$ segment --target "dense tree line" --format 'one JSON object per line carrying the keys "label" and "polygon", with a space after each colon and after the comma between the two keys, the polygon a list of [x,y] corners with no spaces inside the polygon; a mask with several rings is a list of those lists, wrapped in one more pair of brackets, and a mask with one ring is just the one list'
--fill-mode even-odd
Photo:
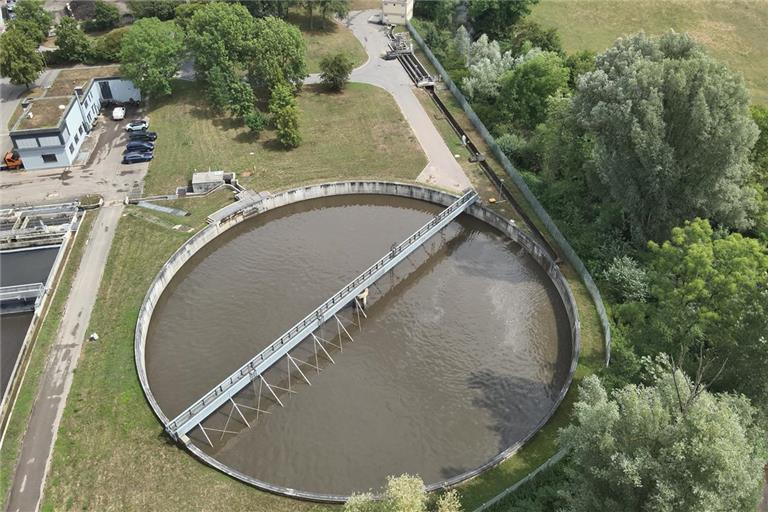
{"label": "dense tree line", "polygon": [[[768,107],[751,105],[742,76],[716,60],[689,35],[670,32],[655,37],[641,33],[621,38],[599,55],[588,52],[565,53],[555,32],[524,18],[531,4],[503,7],[492,2],[469,2],[469,8],[452,0],[417,2],[415,25],[493,135],[501,149],[517,167],[599,282],[612,320],[613,345],[611,366],[583,386],[573,425],[561,434],[560,443],[572,452],[563,465],[506,502],[504,510],[754,510],[766,456],[765,434],[768,422]],[[675,409],[676,393],[686,394],[684,410]],[[662,376],[654,362],[661,358],[669,364]],[[701,444],[708,449],[673,451]]]}

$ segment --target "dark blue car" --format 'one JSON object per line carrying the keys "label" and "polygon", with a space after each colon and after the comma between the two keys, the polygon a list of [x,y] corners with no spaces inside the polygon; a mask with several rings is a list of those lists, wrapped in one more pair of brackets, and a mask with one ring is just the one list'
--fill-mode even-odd
{"label": "dark blue car", "polygon": [[149,161],[153,159],[153,154],[150,152],[131,152],[124,154],[122,162],[124,164],[129,164],[142,162]]}
{"label": "dark blue car", "polygon": [[155,141],[157,138],[157,133],[148,131],[139,131],[137,132],[133,132],[129,133],[129,141]]}
{"label": "dark blue car", "polygon": [[126,149],[124,153],[133,152],[144,152],[153,151],[155,147],[154,143],[146,141],[132,141],[127,144]]}

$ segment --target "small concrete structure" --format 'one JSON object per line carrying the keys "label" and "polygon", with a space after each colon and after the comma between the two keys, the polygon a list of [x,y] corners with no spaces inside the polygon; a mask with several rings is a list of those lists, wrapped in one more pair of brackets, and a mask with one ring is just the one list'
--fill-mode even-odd
{"label": "small concrete structure", "polygon": [[413,15],[414,0],[382,0],[382,23],[388,25],[406,25],[408,21],[410,21]]}
{"label": "small concrete structure", "polygon": [[209,171],[207,172],[198,172],[193,174],[192,181],[192,192],[197,194],[202,193],[206,193],[224,184],[231,184],[235,177],[235,173],[220,171]]}

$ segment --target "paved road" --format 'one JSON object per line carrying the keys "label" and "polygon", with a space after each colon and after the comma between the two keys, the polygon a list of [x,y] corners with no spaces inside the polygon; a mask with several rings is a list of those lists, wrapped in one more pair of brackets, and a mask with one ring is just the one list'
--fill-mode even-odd
{"label": "paved road", "polygon": [[22,446],[6,508],[10,512],[31,512],[39,508],[45,477],[50,468],[52,451],[74,373],[80,354],[87,328],[115,231],[123,209],[122,203],[117,202],[100,209],[82,258],[50,356],[45,368]]}
{"label": "paved road", "polygon": [[436,185],[451,189],[461,190],[470,186],[470,182],[462,168],[453,155],[414,92],[412,82],[398,61],[385,61],[381,57],[387,47],[386,28],[380,25],[368,23],[368,18],[378,11],[352,11],[346,24],[363,45],[370,58],[366,63],[352,72],[350,80],[379,86],[392,94],[428,158],[428,163],[417,179],[423,183]]}

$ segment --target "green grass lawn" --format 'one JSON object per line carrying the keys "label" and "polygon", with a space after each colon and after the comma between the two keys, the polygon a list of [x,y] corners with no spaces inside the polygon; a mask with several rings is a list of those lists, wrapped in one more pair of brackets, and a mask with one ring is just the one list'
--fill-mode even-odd
{"label": "green grass lawn", "polygon": [[601,51],[610,46],[617,37],[642,30],[655,34],[670,29],[689,33],[707,46],[713,55],[744,75],[754,102],[768,104],[768,0],[542,0],[533,9],[532,18],[546,27],[553,27],[558,29],[565,47],[568,51],[587,49]]}
{"label": "green grass lawn", "polygon": [[77,270],[79,266],[85,244],[90,234],[92,224],[98,212],[86,212],[80,224],[79,229],[57,286],[48,311],[38,332],[30,357],[27,369],[11,415],[0,452],[0,496],[6,497],[21,446],[21,442],[25,432],[34,400],[37,394],[40,379],[62,318],[66,302]]}
{"label": "green grass lawn", "polygon": [[307,65],[309,73],[320,73],[320,62],[325,56],[341,52],[346,53],[357,67],[365,63],[367,59],[367,54],[358,40],[346,26],[331,19],[323,21],[316,7],[313,22],[310,24],[310,19],[303,9],[291,11],[286,19],[300,28],[307,46]]}
{"label": "green grass lawn", "polygon": [[173,192],[176,186],[186,184],[194,171],[220,168],[237,172],[241,183],[256,190],[278,190],[305,183],[354,178],[413,180],[426,165],[426,159],[418,143],[392,97],[382,89],[362,84],[349,84],[342,94],[325,93],[320,86],[305,86],[298,98],[302,143],[300,147],[289,151],[282,148],[276,140],[274,132],[267,130],[256,139],[238,122],[212,114],[196,83],[175,82],[175,91],[172,97],[155,104],[149,113],[153,129],[159,133],[158,145],[145,182],[145,191],[148,195]]}

